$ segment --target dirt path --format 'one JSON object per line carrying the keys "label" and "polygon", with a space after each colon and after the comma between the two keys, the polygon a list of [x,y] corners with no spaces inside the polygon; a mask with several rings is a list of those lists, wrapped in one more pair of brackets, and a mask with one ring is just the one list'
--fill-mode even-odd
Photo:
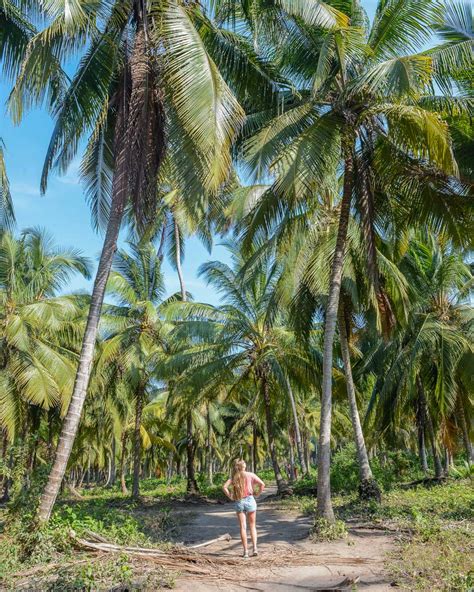
{"label": "dirt path", "polygon": [[[307,537],[311,522],[311,518],[273,508],[262,496],[258,511],[259,557],[236,561],[241,553],[238,526],[232,504],[214,506],[200,505],[181,513],[181,529],[176,538],[188,545],[196,544],[230,532],[231,541],[221,541],[199,550],[209,558],[209,574],[178,578],[175,590],[179,592],[213,592],[219,590],[236,591],[251,590],[269,592],[305,592],[323,590],[368,590],[375,592],[392,590],[389,579],[384,570],[384,557],[393,547],[393,535],[385,532],[354,527],[346,540],[327,543],[312,543]],[[268,487],[265,497],[275,493],[275,488]]]}

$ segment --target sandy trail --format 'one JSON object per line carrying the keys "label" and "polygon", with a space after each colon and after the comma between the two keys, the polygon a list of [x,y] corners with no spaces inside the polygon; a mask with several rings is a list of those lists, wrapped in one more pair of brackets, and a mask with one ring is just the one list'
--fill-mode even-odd
{"label": "sandy trail", "polygon": [[[329,543],[312,543],[307,537],[311,522],[311,518],[273,508],[264,498],[275,493],[275,487],[269,487],[259,502],[257,521],[259,540],[259,557],[239,561],[236,566],[223,565],[226,559],[239,557],[241,550],[238,526],[232,504],[218,505],[196,505],[192,509],[181,512],[181,528],[176,538],[188,545],[200,543],[230,532],[232,538],[229,542],[220,541],[199,550],[212,559],[215,573],[193,577],[189,576],[178,578],[175,590],[179,592],[210,592],[225,590],[232,592],[251,590],[267,592],[305,592],[327,590],[364,590],[379,592],[391,590],[390,581],[384,569],[385,554],[394,548],[393,535],[384,531],[350,528],[348,539]],[[340,585],[346,578],[346,585]]]}

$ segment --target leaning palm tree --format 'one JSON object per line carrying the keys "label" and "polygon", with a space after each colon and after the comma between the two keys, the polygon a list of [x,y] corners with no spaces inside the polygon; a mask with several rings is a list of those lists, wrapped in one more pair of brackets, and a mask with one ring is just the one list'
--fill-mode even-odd
{"label": "leaning palm tree", "polygon": [[11,228],[15,222],[15,217],[10,189],[9,179],[8,178],[4,155],[4,149],[5,147],[2,138],[0,138],[0,231]]}
{"label": "leaning palm tree", "polygon": [[[63,172],[76,154],[79,143],[85,134],[89,134],[89,141],[83,158],[81,171],[86,184],[95,223],[106,228],[104,243],[93,288],[91,302],[71,404],[65,420],[50,478],[41,499],[38,516],[41,521],[48,520],[62,480],[78,426],[89,380],[101,308],[125,208],[130,201],[140,226],[144,226],[154,215],[156,182],[165,151],[173,155],[184,180],[200,197],[207,191],[215,193],[226,179],[230,165],[230,145],[243,120],[243,111],[222,76],[216,64],[223,68],[236,89],[243,92],[242,71],[255,70],[254,82],[263,81],[263,87],[271,89],[263,60],[248,58],[248,45],[243,38],[235,39],[240,48],[236,60],[228,60],[228,45],[215,27],[196,6],[173,0],[164,3],[153,0],[134,0],[125,3],[117,1],[67,4],[49,3],[44,5],[48,26],[33,37],[27,46],[26,55],[10,99],[10,109],[15,119],[20,120],[25,107],[48,97],[56,123],[46,156],[41,189],[46,190],[48,177],[52,167]],[[61,63],[73,52],[83,49],[83,56],[70,83],[61,68]]]}
{"label": "leaning palm tree", "polygon": [[[328,30],[306,27],[306,36],[298,38],[282,56],[283,64],[300,83],[298,96],[282,95],[283,112],[272,118],[271,109],[248,125],[251,136],[244,144],[243,153],[249,172],[257,177],[273,175],[275,180],[255,214],[252,229],[269,227],[272,220],[283,218],[286,205],[308,202],[342,171],[337,238],[332,259],[325,317],[321,420],[318,453],[318,515],[324,519],[334,520],[330,494],[330,442],[332,398],[333,351],[350,211],[355,207],[366,238],[367,271],[378,305],[380,327],[387,335],[394,323],[393,312],[380,278],[375,243],[375,228],[414,221],[412,217],[446,225],[462,241],[457,225],[465,202],[466,190],[458,178],[448,127],[443,119],[446,107],[454,104],[463,112],[469,107],[469,99],[453,99],[447,89],[452,78],[449,68],[457,61],[468,67],[470,60],[464,39],[427,51],[418,51],[428,40],[442,17],[439,7],[430,0],[392,0],[380,3],[371,27],[359,2],[336,3],[347,18]],[[442,97],[433,96],[435,80],[444,82]],[[458,213],[453,217],[449,207],[457,208]]]}

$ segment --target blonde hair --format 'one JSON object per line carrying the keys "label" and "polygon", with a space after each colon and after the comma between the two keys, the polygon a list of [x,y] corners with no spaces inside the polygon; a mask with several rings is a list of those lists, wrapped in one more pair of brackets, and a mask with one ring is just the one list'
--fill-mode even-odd
{"label": "blonde hair", "polygon": [[233,462],[232,476],[231,478],[233,487],[232,496],[234,500],[238,500],[243,498],[244,496],[245,477],[244,474],[246,466],[245,460],[238,459]]}

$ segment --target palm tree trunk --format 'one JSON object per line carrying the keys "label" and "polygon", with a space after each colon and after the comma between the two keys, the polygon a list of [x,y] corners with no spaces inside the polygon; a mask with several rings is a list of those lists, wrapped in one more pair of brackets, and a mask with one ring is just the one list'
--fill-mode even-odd
{"label": "palm tree trunk", "polygon": [[474,448],[471,441],[470,437],[467,423],[466,419],[466,415],[463,404],[461,398],[458,401],[458,416],[461,427],[464,446],[466,451],[467,461],[469,465],[474,463]]}
{"label": "palm tree trunk", "polygon": [[193,430],[192,414],[190,410],[187,414],[187,441],[186,445],[187,453],[187,493],[194,495],[200,492],[195,476],[195,447]]}
{"label": "palm tree trunk", "polygon": [[121,446],[120,469],[120,478],[121,488],[122,494],[127,495],[128,493],[125,477],[125,469],[126,453],[127,431],[123,431],[121,439]]}
{"label": "palm tree trunk", "polygon": [[141,463],[141,435],[140,431],[142,420],[142,416],[144,400],[144,387],[140,384],[138,387],[136,397],[136,406],[134,432],[133,453],[133,473],[132,496],[135,500],[139,498],[139,487]]}
{"label": "palm tree trunk", "polygon": [[375,499],[380,501],[381,496],[380,489],[373,477],[368,457],[363,431],[361,425],[357,404],[355,388],[353,380],[345,312],[342,301],[339,310],[339,330],[340,344],[343,361],[347,392],[349,404],[351,420],[353,429],[358,461],[360,482],[359,489],[359,494],[362,499]]}
{"label": "palm tree trunk", "polygon": [[213,484],[212,454],[212,427],[210,415],[209,404],[207,406],[206,420],[207,424],[207,430],[206,453],[206,463],[208,483],[211,485]]}
{"label": "palm tree trunk", "polygon": [[288,475],[290,482],[294,482],[296,478],[295,467],[295,461],[294,448],[292,439],[291,434],[288,435],[289,451],[289,475]]}
{"label": "palm tree trunk", "polygon": [[257,430],[255,422],[253,422],[252,427],[252,456],[253,472],[256,473],[258,469],[258,437]]}
{"label": "palm tree trunk", "polygon": [[323,372],[318,456],[317,503],[317,516],[334,523],[334,515],[331,501],[330,478],[330,446],[332,411],[332,382],[333,348],[338,310],[339,297],[342,278],[345,246],[348,226],[353,185],[353,161],[352,156],[347,156],[345,160],[344,185],[340,213],[338,231],[330,279],[328,300],[325,319],[323,357]]}
{"label": "palm tree trunk", "polygon": [[418,435],[418,444],[420,464],[422,469],[425,474],[428,473],[428,464],[427,457],[425,436],[426,430],[426,411],[423,402],[419,395],[417,398],[416,415],[416,419]]}
{"label": "palm tree trunk", "polygon": [[[63,423],[53,464],[47,484],[41,497],[38,513],[38,519],[42,522],[48,521],[59,491],[66,469],[80,421],[81,414],[87,391],[91,370],[95,345],[105,291],[113,260],[117,247],[117,241],[120,229],[127,197],[127,185],[125,177],[126,165],[124,151],[121,147],[122,142],[118,140],[117,144],[115,169],[113,184],[113,198],[104,242],[94,283],[89,310],[74,387],[69,407]],[[116,138],[120,137],[123,125],[117,122]],[[123,122],[124,112],[118,114],[118,120]]]}
{"label": "palm tree trunk", "polygon": [[431,415],[427,405],[423,384],[420,377],[417,375],[416,382],[421,403],[425,412],[427,430],[430,441],[432,452],[435,476],[436,479],[441,479],[443,475],[443,469],[437,445],[434,427]]}
{"label": "palm tree trunk", "polygon": [[288,394],[292,410],[294,424],[295,430],[295,437],[298,456],[303,476],[308,475],[308,468],[305,461],[304,453],[302,443],[301,434],[295,400],[290,381],[287,377],[286,381],[287,381]]}
{"label": "palm tree trunk", "polygon": [[273,422],[268,380],[264,372],[262,372],[260,377],[261,383],[262,395],[264,403],[267,427],[268,447],[277,485],[278,494],[286,494],[289,490],[288,486],[282,475],[277,458]]}
{"label": "palm tree trunk", "polygon": [[115,485],[116,481],[116,440],[114,435],[112,436],[111,455],[110,480],[110,484],[111,486]]}

